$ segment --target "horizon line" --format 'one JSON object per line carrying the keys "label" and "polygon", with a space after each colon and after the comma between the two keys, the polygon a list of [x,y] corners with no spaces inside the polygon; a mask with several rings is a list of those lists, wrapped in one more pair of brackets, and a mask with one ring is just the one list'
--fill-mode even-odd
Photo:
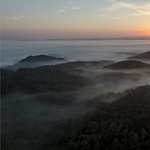
{"label": "horizon line", "polygon": [[1,38],[1,40],[12,40],[16,41],[14,40],[23,41],[76,41],[81,40],[85,41],[100,40],[150,40],[150,36],[140,36],[136,37],[112,37],[98,38],[93,38],[95,37],[91,38],[56,38],[42,39],[29,39],[25,38],[27,39],[20,38],[16,39],[18,38],[14,39],[16,38]]}

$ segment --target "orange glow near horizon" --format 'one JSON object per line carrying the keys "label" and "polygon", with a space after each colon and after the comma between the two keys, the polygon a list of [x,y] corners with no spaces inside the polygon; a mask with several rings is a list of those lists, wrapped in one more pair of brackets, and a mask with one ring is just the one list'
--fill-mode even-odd
{"label": "orange glow near horizon", "polygon": [[[13,38],[15,34],[16,39],[17,38],[29,38],[30,36],[31,40],[33,38],[45,39],[50,38],[93,38],[118,37],[126,37],[145,36],[150,36],[150,29],[148,28],[134,29],[114,29],[104,28],[100,29],[94,28],[63,28],[63,30],[55,28],[29,28],[25,27],[27,28],[17,29],[9,28],[3,29],[3,33],[4,32],[6,37],[8,36],[11,38]],[[3,37],[3,34],[2,35]]]}
{"label": "orange glow near horizon", "polygon": [[[23,38],[36,39],[59,38],[94,38],[125,37],[146,36],[150,36],[150,2],[133,2],[132,0],[128,0],[128,2],[120,2],[124,0],[118,0],[108,1],[104,0],[98,1],[81,1],[81,0],[69,2],[69,0],[64,1],[60,3],[53,1],[53,3],[50,1],[43,1],[41,4],[41,0],[32,1],[28,2],[21,2],[17,0],[12,1],[3,1],[3,5],[5,9],[3,9],[2,17],[1,32],[2,38]],[[16,1],[15,5],[12,4]]]}

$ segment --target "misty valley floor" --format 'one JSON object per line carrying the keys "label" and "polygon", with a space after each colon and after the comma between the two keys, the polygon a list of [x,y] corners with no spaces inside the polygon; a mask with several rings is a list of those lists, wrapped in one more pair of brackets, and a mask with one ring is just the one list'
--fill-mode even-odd
{"label": "misty valley floor", "polygon": [[149,63],[138,61],[129,61],[131,60],[117,63],[113,61],[79,61],[54,65],[41,66],[34,68],[25,68],[16,69],[16,65],[14,70],[10,67],[1,69],[2,99],[1,105],[2,119],[2,150],[87,150],[138,150],[150,150],[150,67]]}

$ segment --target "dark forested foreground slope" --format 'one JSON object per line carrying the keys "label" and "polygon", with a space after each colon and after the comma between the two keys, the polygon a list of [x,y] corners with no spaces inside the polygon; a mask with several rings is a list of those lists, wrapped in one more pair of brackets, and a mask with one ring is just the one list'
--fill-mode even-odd
{"label": "dark forested foreground slope", "polygon": [[15,92],[32,93],[40,93],[48,91],[56,91],[54,92],[74,90],[85,85],[84,79],[83,78],[76,75],[70,74],[68,73],[64,70],[47,67],[43,67],[45,68],[33,68],[23,69],[19,69],[15,71],[8,70],[4,69],[1,69],[1,74],[2,94],[7,94]]}
{"label": "dark forested foreground slope", "polygon": [[[123,93],[116,94],[112,93],[97,97],[97,98],[92,100],[69,104],[70,105],[52,105],[48,103],[43,102],[44,98],[40,101],[35,97],[28,95],[19,96],[10,95],[9,97],[3,98],[2,105],[2,149],[5,150],[9,149],[22,150],[38,150],[36,149],[45,150],[98,150],[102,149],[114,150],[118,149],[127,150],[148,150],[150,146],[150,86],[144,86],[138,88],[134,90],[129,90]],[[109,100],[115,98],[114,102],[110,103]]]}
{"label": "dark forested foreground slope", "polygon": [[9,149],[22,150],[105,150],[150,150],[150,86],[138,87],[141,86],[150,84],[150,65],[142,62],[129,60],[131,61],[124,61],[113,64],[115,62],[109,61],[80,61],[48,66],[43,66],[36,68],[21,68],[14,71],[5,69],[1,69],[2,119],[2,149],[5,150]]}
{"label": "dark forested foreground slope", "polygon": [[145,87],[140,87],[133,91],[129,94],[125,96],[110,104],[104,104],[100,106],[99,110],[84,126],[84,127],[77,132],[76,135],[69,136],[62,140],[62,144],[63,150],[107,150],[105,149],[112,150],[150,150],[150,86],[143,86]]}

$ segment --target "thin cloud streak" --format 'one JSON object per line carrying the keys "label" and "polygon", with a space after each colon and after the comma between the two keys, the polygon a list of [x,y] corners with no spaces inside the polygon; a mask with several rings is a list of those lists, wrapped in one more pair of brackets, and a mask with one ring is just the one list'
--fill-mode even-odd
{"label": "thin cloud streak", "polygon": [[19,20],[27,16],[19,15],[15,16],[9,15],[11,16],[5,18],[8,20]]}
{"label": "thin cloud streak", "polygon": [[74,6],[70,9],[73,10],[78,10],[82,8],[78,6]]}
{"label": "thin cloud streak", "polygon": [[56,11],[60,13],[67,11],[64,9],[62,9],[60,10]]}

